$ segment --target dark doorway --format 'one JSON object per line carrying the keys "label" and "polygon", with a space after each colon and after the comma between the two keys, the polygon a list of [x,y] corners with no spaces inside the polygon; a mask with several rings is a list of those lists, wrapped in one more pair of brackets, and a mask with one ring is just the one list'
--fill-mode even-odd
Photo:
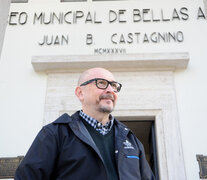
{"label": "dark doorway", "polygon": [[131,129],[136,136],[142,143],[144,147],[147,161],[148,161],[154,174],[156,178],[156,180],[159,180],[158,167],[157,159],[156,144],[155,132],[154,121],[137,121],[131,120],[133,121],[120,121],[123,123]]}

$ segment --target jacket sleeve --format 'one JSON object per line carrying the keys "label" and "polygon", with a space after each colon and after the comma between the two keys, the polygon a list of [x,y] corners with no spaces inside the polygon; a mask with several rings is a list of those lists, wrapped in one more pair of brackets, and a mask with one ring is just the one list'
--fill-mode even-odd
{"label": "jacket sleeve", "polygon": [[27,153],[19,166],[16,171],[15,176],[15,180],[47,180],[51,179],[53,170],[55,166],[55,163],[57,158],[58,150],[57,146],[57,142],[54,135],[50,129],[46,127],[43,127],[41,131],[38,134]]}
{"label": "jacket sleeve", "polygon": [[140,150],[140,156],[139,154],[140,160],[140,167],[141,179],[144,180],[155,180],[155,178],[151,169],[146,159],[145,154],[144,148],[141,142],[138,141],[138,143]]}

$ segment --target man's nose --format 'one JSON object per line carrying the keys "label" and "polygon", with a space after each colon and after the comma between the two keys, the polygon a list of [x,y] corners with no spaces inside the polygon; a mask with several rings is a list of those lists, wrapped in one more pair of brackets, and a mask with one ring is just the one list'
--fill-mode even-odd
{"label": "man's nose", "polygon": [[107,92],[114,92],[114,90],[110,84],[109,84],[107,88],[106,89]]}

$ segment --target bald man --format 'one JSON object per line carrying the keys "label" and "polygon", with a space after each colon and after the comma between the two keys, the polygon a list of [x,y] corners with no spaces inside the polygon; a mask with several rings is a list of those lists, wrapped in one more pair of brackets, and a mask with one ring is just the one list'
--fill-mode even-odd
{"label": "bald man", "polygon": [[121,89],[122,85],[116,81],[112,73],[105,69],[101,68],[92,68],[82,73],[78,81],[78,84],[75,90],[75,94],[82,104],[82,109],[71,116],[64,114],[52,123],[43,127],[35,139],[25,157],[16,171],[15,178],[17,180],[91,180],[154,180],[153,174],[145,158],[143,146],[131,131],[124,125],[113,117],[110,113],[113,111],[117,101],[118,93]]}

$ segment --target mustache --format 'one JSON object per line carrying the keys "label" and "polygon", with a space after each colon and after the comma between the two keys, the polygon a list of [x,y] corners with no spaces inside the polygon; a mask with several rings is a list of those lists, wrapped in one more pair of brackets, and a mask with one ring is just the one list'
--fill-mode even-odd
{"label": "mustache", "polygon": [[112,99],[110,100],[114,101],[114,96],[111,94],[102,94],[99,98],[99,100],[104,99]]}

